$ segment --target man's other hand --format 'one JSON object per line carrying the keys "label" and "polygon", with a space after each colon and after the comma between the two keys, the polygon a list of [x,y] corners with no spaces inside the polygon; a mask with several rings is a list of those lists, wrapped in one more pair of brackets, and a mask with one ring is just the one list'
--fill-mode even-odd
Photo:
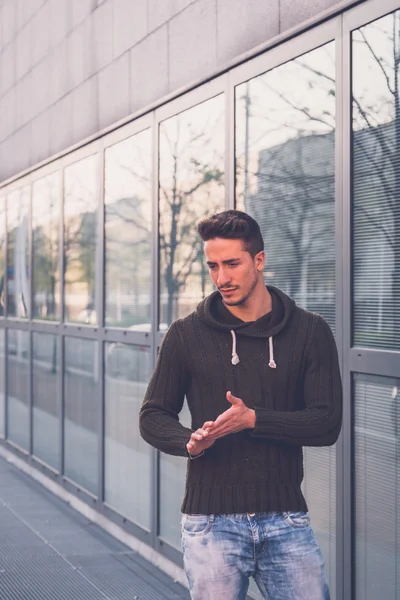
{"label": "man's other hand", "polygon": [[224,412],[210,425],[211,421],[204,424],[203,429],[208,430],[208,442],[212,441],[230,434],[239,432],[246,429],[251,429],[255,427],[255,411],[247,407],[241,399],[232,395],[232,394],[229,390],[225,396],[232,406]]}
{"label": "man's other hand", "polygon": [[203,428],[200,428],[191,434],[190,440],[186,446],[187,450],[190,455],[194,457],[201,453],[208,448],[214,444],[215,439],[209,439],[209,429],[213,422],[206,422],[203,426]]}

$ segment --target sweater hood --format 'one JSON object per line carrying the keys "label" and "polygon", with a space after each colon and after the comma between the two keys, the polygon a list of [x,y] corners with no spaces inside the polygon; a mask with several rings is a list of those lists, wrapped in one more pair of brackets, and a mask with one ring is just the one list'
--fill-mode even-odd
{"label": "sweater hood", "polygon": [[[219,292],[215,291],[201,302],[197,307],[196,313],[201,321],[209,327],[218,330],[243,335],[251,337],[264,338],[270,338],[276,335],[285,328],[291,317],[296,307],[295,303],[292,299],[277,288],[273,286],[266,286],[272,297],[272,319],[267,314],[253,322],[223,323],[218,321],[216,317],[216,303],[221,301],[221,296]],[[278,320],[275,318],[278,313]]]}

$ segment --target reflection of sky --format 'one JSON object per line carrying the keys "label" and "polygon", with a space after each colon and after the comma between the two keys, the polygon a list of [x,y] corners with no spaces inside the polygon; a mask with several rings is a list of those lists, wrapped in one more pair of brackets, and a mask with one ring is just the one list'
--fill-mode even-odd
{"label": "reflection of sky", "polygon": [[66,218],[73,217],[86,212],[95,212],[98,208],[98,197],[97,193],[98,175],[98,155],[93,155],[84,159],[65,168],[65,191],[64,214]]}
{"label": "reflection of sky", "polygon": [[[140,206],[139,222],[150,229],[152,213],[151,191],[152,141],[151,130],[148,129],[112,146],[106,150],[105,164],[105,203],[110,214],[112,213],[111,205],[122,199],[138,199],[138,201],[128,207],[128,214]],[[123,217],[123,210],[117,212]],[[128,219],[132,216],[127,214]]]}
{"label": "reflection of sky", "polygon": [[[397,48],[397,54],[400,55],[400,10],[358,30],[353,33],[353,74],[352,78],[354,98],[361,103],[362,109],[366,111],[369,120],[372,125],[387,123],[394,119],[394,98],[393,94],[394,86],[394,49]],[[366,122],[357,109],[354,111],[355,123],[359,128],[366,127]],[[394,26],[396,33],[393,41],[393,32]]]}
{"label": "reflection of sky", "polygon": [[32,192],[32,223],[34,228],[55,222],[57,223],[60,213],[60,172],[57,172],[34,182]]}
{"label": "reflection of sky", "polygon": [[237,87],[236,93],[237,115],[236,136],[239,154],[244,153],[245,133],[245,99],[247,88],[250,98],[249,147],[253,151],[258,153],[261,149],[271,148],[301,135],[310,135],[314,133],[325,133],[334,129],[335,101],[334,91],[335,67],[335,46],[332,42],[301,57],[280,66]]}
{"label": "reflection of sky", "polygon": [[14,228],[19,226],[24,218],[28,216],[29,209],[30,193],[29,185],[14,191],[9,194],[7,200],[7,221],[8,231],[12,231]]}
{"label": "reflection of sky", "polygon": [[193,160],[197,160],[203,165],[208,165],[213,168],[224,170],[225,138],[225,116],[224,112],[225,104],[224,95],[221,94],[172,117],[161,123],[160,128],[160,185],[169,191],[173,184],[174,155],[178,155],[179,177],[178,186],[184,189],[190,186],[190,182],[194,179],[198,179],[198,170]]}

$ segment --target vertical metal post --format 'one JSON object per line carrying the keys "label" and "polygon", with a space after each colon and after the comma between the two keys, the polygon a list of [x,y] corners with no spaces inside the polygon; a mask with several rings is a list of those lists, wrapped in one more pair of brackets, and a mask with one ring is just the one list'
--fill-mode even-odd
{"label": "vertical metal post", "polygon": [[342,241],[343,255],[342,260],[343,288],[342,313],[343,382],[344,398],[344,407],[342,437],[342,475],[341,490],[342,532],[341,551],[343,590],[342,596],[343,600],[353,600],[354,535],[353,508],[354,500],[353,477],[353,446],[352,439],[353,435],[352,386],[349,358],[351,343],[352,319],[352,291],[351,244],[352,219],[351,202],[352,178],[352,80],[351,57],[351,36],[349,32],[344,32],[342,38],[342,90],[343,102],[342,172],[342,200],[343,204],[342,225]]}
{"label": "vertical metal post", "polygon": [[[343,28],[342,19],[339,17],[337,33],[335,40],[335,55],[336,73],[335,82],[336,88],[335,93],[336,105],[335,150],[335,282],[335,300],[336,308],[335,319],[336,339],[342,376],[344,372],[344,330],[343,307],[344,294],[343,281],[343,245],[344,241],[343,234],[343,166],[342,157],[344,136],[343,127],[344,129],[343,63],[342,32]],[[344,463],[343,446],[344,437],[342,433],[336,445],[336,585],[336,599],[343,599],[343,584],[344,568],[343,559],[344,531],[343,527],[344,523],[343,504],[344,492],[343,485],[344,481],[343,474]]]}
{"label": "vertical metal post", "polygon": [[[29,258],[28,262],[29,266],[29,275],[28,279],[29,293],[29,301],[28,305],[27,318],[30,323],[32,323],[33,313],[33,299],[34,295],[33,276],[34,276],[33,269],[33,186],[30,180],[28,184],[29,194],[28,223],[28,240]],[[28,333],[29,343],[28,341],[29,352],[29,432],[28,451],[31,456],[33,453],[33,438],[34,434],[33,419],[34,398],[33,387],[33,333],[29,329]]]}
{"label": "vertical metal post", "polygon": [[64,420],[65,414],[64,391],[64,339],[63,334],[65,282],[64,279],[65,264],[64,229],[64,200],[65,196],[64,189],[64,167],[61,162],[60,171],[60,193],[59,197],[60,205],[59,234],[59,247],[60,251],[59,258],[59,263],[60,275],[59,273],[60,287],[59,318],[60,320],[58,334],[59,377],[58,382],[58,401],[59,423],[59,469],[60,475],[64,474],[65,463],[64,448]]}
{"label": "vertical metal post", "polygon": [[[151,326],[152,328],[151,334],[152,348],[151,346],[153,369],[157,359],[157,333],[159,325],[159,279],[160,275],[159,266],[159,238],[158,234],[159,230],[159,125],[157,117],[157,110],[153,113],[152,136],[152,191],[151,195],[152,207],[152,294],[151,302],[152,310]],[[159,523],[159,452],[153,448],[152,453],[151,516],[151,543],[154,548],[158,544]]]}
{"label": "vertical metal post", "polygon": [[104,374],[104,349],[102,339],[102,331],[105,324],[105,317],[104,313],[105,301],[105,269],[106,265],[105,232],[105,152],[103,139],[101,140],[99,151],[99,175],[98,180],[99,184],[98,197],[98,235],[96,268],[95,270],[97,277],[96,299],[97,329],[97,342],[96,346],[98,365],[98,380],[97,384],[99,403],[98,438],[98,508],[101,508],[104,498],[105,475],[104,471],[105,451],[105,397]]}
{"label": "vertical metal post", "polygon": [[[7,319],[8,291],[8,217],[7,219],[8,211],[8,196],[4,196],[5,218],[5,258],[4,281],[4,311],[5,319]],[[5,326],[5,337],[4,341],[5,345],[4,368],[4,390],[5,404],[4,417],[5,421],[4,428],[4,436],[6,441],[8,437],[8,328]]]}
{"label": "vertical metal post", "polygon": [[234,209],[236,204],[235,199],[236,193],[235,189],[236,181],[235,170],[236,172],[235,155],[235,89],[233,85],[230,71],[225,76],[225,132],[226,130],[225,139],[225,209]]}

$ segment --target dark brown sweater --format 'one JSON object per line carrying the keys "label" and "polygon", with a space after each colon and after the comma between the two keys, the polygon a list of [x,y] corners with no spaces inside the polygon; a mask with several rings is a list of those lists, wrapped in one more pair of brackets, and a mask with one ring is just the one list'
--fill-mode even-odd
{"label": "dark brown sweater", "polygon": [[[342,391],[336,346],[331,330],[322,317],[298,308],[290,298],[275,288],[268,286],[273,302],[272,312],[255,322],[245,323],[231,315],[221,304],[220,294],[215,292],[205,299],[191,315],[172,324],[161,345],[157,364],[148,387],[140,415],[140,433],[149,444],[166,453],[188,458],[186,447],[192,432],[231,407],[225,397],[228,390],[256,412],[256,428],[221,438],[199,458],[188,462],[186,489],[181,512],[196,514],[236,513],[293,510],[308,510],[300,487],[303,477],[303,463],[302,446],[322,446],[334,444],[340,432],[342,415]],[[192,429],[184,428],[178,420],[186,396],[192,419]],[[236,349],[239,359],[238,365],[232,364],[233,331],[236,338]],[[270,367],[272,357],[277,368]]]}

